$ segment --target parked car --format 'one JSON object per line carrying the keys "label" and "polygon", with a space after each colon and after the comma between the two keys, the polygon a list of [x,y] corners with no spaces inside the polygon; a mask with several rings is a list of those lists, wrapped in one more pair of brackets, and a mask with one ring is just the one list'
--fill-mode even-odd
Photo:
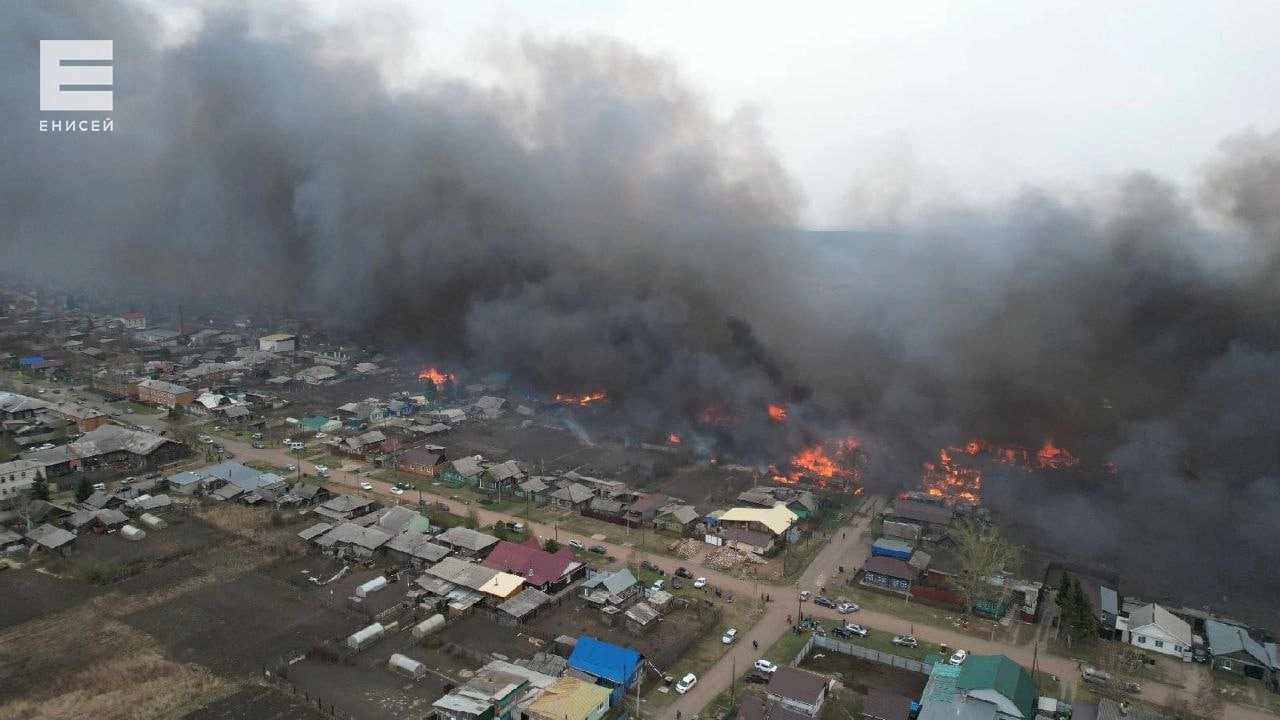
{"label": "parked car", "polygon": [[968,651],[963,649],[959,649],[954,652],[948,660],[948,664],[955,666],[959,666],[967,659]]}
{"label": "parked car", "polygon": [[808,590],[800,592],[799,597],[800,601],[805,601],[809,599],[811,593]]}
{"label": "parked car", "polygon": [[676,691],[680,694],[686,694],[697,682],[697,678],[693,673],[689,673],[682,678],[676,685]]}
{"label": "parked car", "polygon": [[253,433],[251,437],[254,440],[262,440],[264,437],[263,433],[259,432],[255,433]]}
{"label": "parked car", "polygon": [[653,590],[662,590],[664,586],[664,580],[660,578],[655,580],[651,586]]}
{"label": "parked car", "polygon": [[814,600],[815,604],[823,607],[836,608],[836,603],[831,599],[824,595],[819,595]]}
{"label": "parked car", "polygon": [[226,451],[225,454],[225,458],[228,459],[232,459],[236,457],[236,454],[232,451]]}
{"label": "parked car", "polygon": [[722,643],[727,645],[735,641],[738,635],[738,630],[734,628],[731,628],[726,631],[722,637]]}
{"label": "parked car", "polygon": [[367,482],[360,482],[359,486],[361,490],[370,491],[374,490],[374,486],[370,483],[366,481]]}
{"label": "parked car", "polygon": [[584,549],[584,545],[579,541],[575,539],[571,539],[566,542],[569,546],[580,550]]}
{"label": "parked car", "polygon": [[404,489],[397,487],[393,487],[388,490],[391,494],[399,496],[405,493]]}
{"label": "parked car", "polygon": [[322,432],[318,432],[314,434],[315,439],[323,439],[327,437],[326,433]]}
{"label": "parked car", "polygon": [[914,636],[908,635],[898,635],[893,638],[893,644],[900,646],[915,648],[919,646],[918,640]]}
{"label": "parked car", "polygon": [[124,414],[133,414],[134,412],[132,408],[125,408],[123,411]]}
{"label": "parked car", "polygon": [[845,601],[839,604],[836,609],[842,614],[848,614],[859,611],[860,607],[855,603]]}
{"label": "parked car", "polygon": [[1105,686],[1111,681],[1112,677],[1109,673],[1097,669],[1091,666],[1083,666],[1081,670],[1082,679],[1086,682],[1103,686]]}
{"label": "parked car", "polygon": [[754,662],[754,669],[763,673],[772,675],[777,669],[777,665],[765,659],[760,659]]}
{"label": "parked car", "polygon": [[704,577],[699,577],[694,581],[693,587],[699,589],[704,588],[707,584],[707,579]]}
{"label": "parked car", "polygon": [[678,567],[675,571],[675,576],[689,579],[693,579],[693,575],[687,568],[683,567]]}
{"label": "parked car", "polygon": [[450,508],[448,504],[441,502],[437,502],[436,505],[441,511],[448,512]]}
{"label": "parked car", "polygon": [[251,444],[251,448],[258,449],[265,449],[265,444],[261,442],[256,441]]}
{"label": "parked car", "polygon": [[681,589],[683,586],[683,581],[678,577],[673,577],[671,581],[671,587],[674,589]]}
{"label": "parked car", "polygon": [[603,555],[607,554],[607,548],[601,545],[593,545],[588,548],[590,552],[598,554]]}
{"label": "parked car", "polygon": [[212,444],[214,439],[210,436],[205,434],[198,435],[198,441],[203,444]]}
{"label": "parked car", "polygon": [[525,525],[521,522],[507,522],[506,525],[509,530],[517,532],[523,532]]}
{"label": "parked car", "polygon": [[654,571],[658,571],[659,567],[654,563],[644,559],[641,563],[641,568],[645,570]]}
{"label": "parked car", "polygon": [[288,472],[293,472],[298,470],[297,466],[292,464],[289,464],[285,466],[285,468]]}
{"label": "parked car", "polygon": [[769,676],[760,672],[752,671],[743,677],[744,682],[754,684],[767,684],[770,680]]}
{"label": "parked car", "polygon": [[105,491],[106,487],[104,483],[99,482],[92,485],[92,489],[96,491]]}

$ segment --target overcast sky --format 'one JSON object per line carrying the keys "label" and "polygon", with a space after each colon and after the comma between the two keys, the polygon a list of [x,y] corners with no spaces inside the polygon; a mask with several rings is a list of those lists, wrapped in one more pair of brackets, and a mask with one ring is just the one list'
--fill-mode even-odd
{"label": "overcast sky", "polygon": [[[401,17],[397,30],[411,38],[403,66],[474,77],[493,38],[610,36],[673,62],[725,118],[743,109],[757,113],[770,141],[806,195],[805,221],[812,226],[876,225],[894,220],[894,209],[947,198],[979,203],[998,200],[1028,183],[1058,189],[1078,189],[1127,169],[1146,169],[1184,184],[1194,181],[1200,163],[1223,137],[1249,126],[1267,130],[1280,126],[1279,2],[1264,0],[1058,2],[1014,0],[743,3],[712,1],[606,3],[595,0],[469,0],[463,3],[404,3],[382,0],[379,13]],[[337,23],[369,23],[368,5],[333,1],[321,10]]]}

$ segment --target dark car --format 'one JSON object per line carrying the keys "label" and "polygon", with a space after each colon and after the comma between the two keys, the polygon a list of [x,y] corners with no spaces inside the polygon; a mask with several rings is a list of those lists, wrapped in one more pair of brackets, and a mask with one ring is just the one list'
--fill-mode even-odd
{"label": "dark car", "polygon": [[816,605],[832,608],[836,608],[836,603],[831,599],[824,595],[819,595],[814,601]]}
{"label": "dark car", "polygon": [[674,577],[671,582],[671,587],[674,589],[681,589],[683,585],[682,580],[678,577]]}
{"label": "dark car", "polygon": [[641,561],[641,568],[645,570],[654,571],[658,571],[659,567],[654,563],[647,560]]}
{"label": "dark car", "polygon": [[693,579],[694,577],[690,571],[684,567],[678,567],[675,571],[675,575],[682,578]]}
{"label": "dark car", "polygon": [[752,671],[754,672],[749,673],[743,677],[743,681],[747,683],[760,684],[766,684],[770,682],[770,677],[762,673]]}
{"label": "dark car", "polygon": [[257,449],[264,449],[265,445],[261,442],[256,442],[256,441],[251,444],[252,448]]}
{"label": "dark car", "polygon": [[593,545],[588,548],[589,551],[598,554],[603,555],[607,553],[607,549],[601,545]]}

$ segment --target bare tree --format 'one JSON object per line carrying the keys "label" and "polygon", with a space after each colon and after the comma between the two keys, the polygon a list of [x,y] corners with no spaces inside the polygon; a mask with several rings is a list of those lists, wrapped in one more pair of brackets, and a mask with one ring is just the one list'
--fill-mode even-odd
{"label": "bare tree", "polygon": [[967,614],[977,603],[999,601],[1004,587],[991,581],[1007,568],[1014,566],[1020,561],[1020,550],[1001,536],[996,528],[983,528],[971,520],[964,522],[951,533],[958,545],[957,556],[961,571],[952,584],[965,601]]}

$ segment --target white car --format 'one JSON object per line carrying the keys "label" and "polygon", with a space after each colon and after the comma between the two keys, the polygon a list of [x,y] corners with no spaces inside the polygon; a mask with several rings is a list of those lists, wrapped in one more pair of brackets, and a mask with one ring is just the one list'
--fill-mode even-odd
{"label": "white car", "polygon": [[373,491],[374,487],[372,483],[366,482],[361,482],[359,485],[360,489],[368,491]]}
{"label": "white car", "polygon": [[322,439],[328,436],[323,432],[318,432],[314,435],[315,439]]}
{"label": "white car", "polygon": [[396,495],[403,495],[405,491],[401,488],[395,487],[394,486],[390,489],[390,493]]}
{"label": "white car", "polygon": [[292,464],[289,464],[285,466],[285,468],[288,472],[294,472],[298,470],[297,466]]}
{"label": "white car", "polygon": [[799,597],[800,601],[804,601],[808,600],[811,594],[808,590],[800,592]]}
{"label": "white car", "polygon": [[584,548],[583,544],[579,541],[575,539],[570,539],[572,540],[568,540],[568,545],[575,548],[580,550]]}
{"label": "white car", "polygon": [[662,590],[664,586],[664,579],[660,578],[654,581],[652,585],[652,589],[656,591],[658,590]]}
{"label": "white car", "polygon": [[847,614],[857,612],[860,608],[856,603],[848,602],[842,602],[837,607],[838,612],[842,614]]}
{"label": "white car", "polygon": [[736,640],[738,633],[737,629],[731,628],[726,631],[722,637],[722,644],[730,644]]}
{"label": "white car", "polygon": [[707,579],[704,577],[699,577],[694,581],[693,587],[700,589],[707,585]]}
{"label": "white car", "polygon": [[690,690],[697,682],[697,678],[693,673],[689,673],[680,680],[676,685],[676,691],[680,694],[684,694]]}
{"label": "white car", "polygon": [[777,666],[775,663],[762,659],[755,661],[754,666],[755,670],[768,674],[773,674],[777,670]]}
{"label": "white car", "polygon": [[862,637],[866,637],[868,634],[868,630],[860,625],[852,623],[845,623],[844,628],[848,633]]}
{"label": "white car", "polygon": [[967,659],[968,651],[963,649],[959,649],[949,658],[948,663],[954,666],[959,666]]}
{"label": "white car", "polygon": [[203,444],[209,444],[213,443],[213,439],[211,436],[202,434],[198,436],[198,441]]}
{"label": "white car", "polygon": [[328,466],[321,464],[317,464],[313,466],[317,473],[327,472],[330,468]]}

